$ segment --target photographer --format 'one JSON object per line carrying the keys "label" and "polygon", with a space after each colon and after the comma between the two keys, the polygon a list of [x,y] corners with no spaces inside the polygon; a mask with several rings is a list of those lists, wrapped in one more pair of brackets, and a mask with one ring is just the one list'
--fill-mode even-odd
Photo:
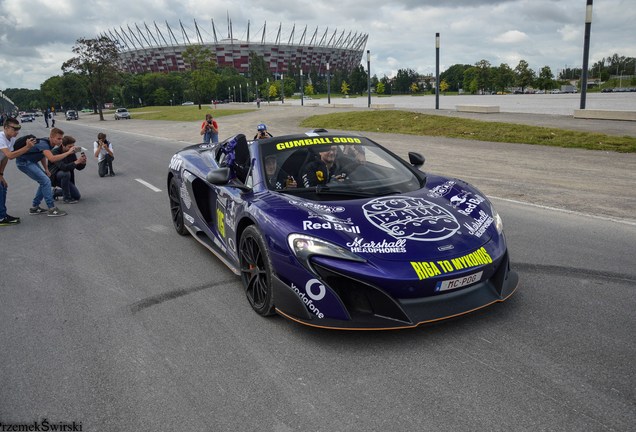
{"label": "photographer", "polygon": [[114,160],[112,144],[106,139],[106,134],[100,132],[97,137],[97,141],[94,142],[94,155],[98,160],[98,176],[103,177],[110,173],[109,176],[115,176],[112,165],[112,161]]}
{"label": "photographer", "polygon": [[[74,170],[84,170],[87,161],[85,153],[81,152],[79,159],[75,152],[82,148],[74,146],[76,140],[71,136],[64,136],[61,145],[54,147],[51,151],[52,155],[67,154],[64,158],[54,163],[50,164],[49,168],[51,181],[52,185],[61,187],[63,195],[63,200],[65,204],[73,204],[78,202],[81,197],[81,195],[75,184]],[[70,150],[74,150],[73,153],[68,154]]]}
{"label": "photographer", "polygon": [[265,124],[262,123],[257,126],[257,133],[254,137],[253,139],[255,140],[260,139],[264,139],[268,138],[273,137],[273,135],[267,131],[267,128]]}
{"label": "photographer", "polygon": [[218,143],[218,135],[219,131],[217,122],[213,118],[211,114],[206,114],[205,119],[201,126],[200,135],[204,136],[203,141],[204,143],[209,144],[210,142],[214,143]]}

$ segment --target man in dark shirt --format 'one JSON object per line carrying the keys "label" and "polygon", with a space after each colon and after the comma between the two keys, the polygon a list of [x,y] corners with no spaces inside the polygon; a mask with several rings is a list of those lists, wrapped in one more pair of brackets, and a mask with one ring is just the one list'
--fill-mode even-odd
{"label": "man in dark shirt", "polygon": [[338,147],[334,145],[324,151],[319,152],[320,158],[307,164],[303,170],[302,177],[302,182],[304,187],[308,187],[320,185],[325,185],[332,180],[343,181],[347,177],[346,168],[336,157],[338,151]]}
{"label": "man in dark shirt", "polygon": [[[78,202],[81,197],[81,195],[75,183],[74,170],[84,170],[86,163],[86,156],[83,151],[78,159],[75,153],[71,153],[59,161],[52,163],[49,167],[51,182],[53,186],[59,186],[62,190],[63,200],[65,204],[74,204]],[[57,155],[65,153],[74,148],[75,140],[72,136],[63,136],[62,144],[51,150],[52,155]]]}

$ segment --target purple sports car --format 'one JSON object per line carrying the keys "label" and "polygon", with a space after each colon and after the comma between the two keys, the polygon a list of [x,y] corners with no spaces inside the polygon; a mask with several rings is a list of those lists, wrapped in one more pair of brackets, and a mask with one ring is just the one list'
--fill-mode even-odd
{"label": "purple sports car", "polygon": [[243,135],[234,136],[220,143],[192,145],[176,153],[171,159],[167,181],[172,219],[177,233],[184,235],[190,234],[211,251],[242,280],[249,303],[256,312],[264,316],[278,314],[305,325],[336,329],[395,329],[411,327],[461,315],[508,299],[518,286],[518,275],[511,270],[502,222],[493,206],[480,191],[462,180],[430,174],[420,170],[425,160],[419,153],[409,152],[409,163],[373,141],[361,136],[329,133],[323,129],[305,133],[250,141]]}

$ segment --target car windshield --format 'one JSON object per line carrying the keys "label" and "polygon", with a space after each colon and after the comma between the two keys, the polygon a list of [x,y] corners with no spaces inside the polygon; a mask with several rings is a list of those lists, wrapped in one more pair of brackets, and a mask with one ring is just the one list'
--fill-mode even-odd
{"label": "car windshield", "polygon": [[303,196],[309,199],[346,199],[404,193],[419,189],[422,185],[421,180],[405,163],[375,143],[363,137],[331,136],[308,137],[288,141],[270,140],[261,143],[261,171],[269,189]]}

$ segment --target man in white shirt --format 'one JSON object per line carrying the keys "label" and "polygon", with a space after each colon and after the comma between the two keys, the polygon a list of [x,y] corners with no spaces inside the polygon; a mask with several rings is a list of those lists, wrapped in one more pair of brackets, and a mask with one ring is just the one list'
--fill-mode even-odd
{"label": "man in white shirt", "polygon": [[30,150],[36,143],[36,139],[30,139],[26,141],[26,145],[20,149],[14,151],[13,147],[21,126],[16,118],[8,117],[3,124],[3,130],[0,134],[0,226],[8,226],[20,223],[20,218],[11,216],[7,214],[6,203],[6,197],[8,184],[4,177],[4,173],[8,160],[17,158]]}

